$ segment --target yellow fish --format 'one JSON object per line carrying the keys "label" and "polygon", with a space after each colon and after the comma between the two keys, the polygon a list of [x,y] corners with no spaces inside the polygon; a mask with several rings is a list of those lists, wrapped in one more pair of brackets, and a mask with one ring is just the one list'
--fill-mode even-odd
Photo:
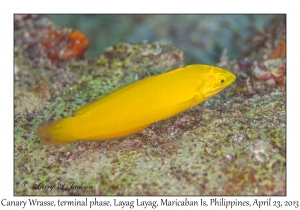
{"label": "yellow fish", "polygon": [[39,128],[36,132],[45,144],[61,144],[73,142],[77,140],[109,140],[121,138],[130,135],[147,127],[153,123],[170,117],[180,113],[200,103],[213,96],[234,82],[236,78],[234,74],[220,68],[206,65],[196,64],[176,69],[163,74],[147,78],[121,88],[83,107],[75,112],[72,117],[64,118],[53,122],[43,127]]}

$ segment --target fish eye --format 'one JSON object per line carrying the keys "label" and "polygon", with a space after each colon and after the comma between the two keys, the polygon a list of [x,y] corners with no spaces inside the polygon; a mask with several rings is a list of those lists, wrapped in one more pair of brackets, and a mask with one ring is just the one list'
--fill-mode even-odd
{"label": "fish eye", "polygon": [[221,82],[222,85],[225,81],[224,79],[221,79],[220,83]]}

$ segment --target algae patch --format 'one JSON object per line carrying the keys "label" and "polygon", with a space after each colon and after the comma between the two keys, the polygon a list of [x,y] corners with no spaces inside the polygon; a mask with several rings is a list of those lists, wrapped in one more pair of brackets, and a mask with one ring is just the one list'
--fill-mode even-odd
{"label": "algae patch", "polygon": [[[15,67],[16,65],[15,80],[14,150],[14,195],[21,195],[286,195],[286,96],[284,84],[268,85],[265,80],[259,80],[253,75],[254,65],[249,64],[247,70],[241,69],[238,64],[242,61],[228,60],[222,64],[237,74],[237,80],[234,85],[198,106],[176,116],[154,124],[141,132],[120,140],[97,142],[78,142],[60,147],[43,146],[33,133],[42,122],[69,116],[80,107],[111,92],[119,87],[143,78],[161,73],[184,65],[183,53],[172,45],[162,45],[158,43],[148,43],[134,44],[121,42],[107,48],[105,53],[94,58],[65,60],[54,66],[49,58],[37,56],[33,62],[30,58],[34,55],[40,55],[39,47],[25,47],[37,42],[36,38],[24,35],[45,24],[54,30],[58,27],[42,16],[28,17],[16,29]],[[32,188],[34,182],[57,186],[59,182],[75,183],[79,185],[92,186],[92,189],[54,190]],[[256,62],[263,62],[263,54],[272,52],[272,49],[264,50],[253,53],[261,58]],[[24,183],[30,183],[29,188],[24,188]],[[256,59],[253,54],[249,59]],[[59,29],[64,31],[69,29]]]}

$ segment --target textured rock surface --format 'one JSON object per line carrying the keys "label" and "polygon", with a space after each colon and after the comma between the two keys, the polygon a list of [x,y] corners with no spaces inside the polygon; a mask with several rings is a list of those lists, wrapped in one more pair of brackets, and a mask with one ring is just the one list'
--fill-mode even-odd
{"label": "textured rock surface", "polygon": [[[80,107],[111,92],[119,87],[149,76],[158,74],[184,65],[183,53],[173,46],[156,43],[129,44],[120,42],[106,49],[105,54],[92,58],[84,59],[83,54],[66,59],[59,58],[53,60],[53,55],[70,44],[67,37],[74,30],[56,25],[43,16],[17,16],[15,20],[15,92],[14,101],[15,105],[14,128],[14,183],[15,195],[286,195],[286,126],[285,51],[281,49],[285,39],[285,22],[280,22],[276,30],[262,32],[253,37],[253,42],[260,43],[247,58],[238,60],[228,59],[225,52],[218,65],[233,72],[237,77],[236,82],[218,95],[195,107],[179,115],[163,121],[155,123],[141,132],[119,140],[98,142],[77,142],[59,147],[43,146],[34,132],[42,122],[69,116]],[[48,31],[60,32],[63,38],[56,46],[42,45]],[[76,185],[88,187],[84,189],[60,190],[57,185],[65,183],[65,188],[70,187],[72,182]],[[56,185],[52,190],[41,188],[45,186]],[[34,189],[34,183],[39,184],[40,189]]]}

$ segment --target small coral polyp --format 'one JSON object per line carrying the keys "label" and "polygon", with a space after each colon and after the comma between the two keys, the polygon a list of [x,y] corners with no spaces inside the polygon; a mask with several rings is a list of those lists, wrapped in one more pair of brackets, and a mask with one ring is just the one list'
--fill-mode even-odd
{"label": "small coral polyp", "polygon": [[47,36],[46,35],[44,39],[42,42],[44,49],[45,53],[50,60],[55,63],[59,61],[60,60],[67,60],[73,58],[82,58],[84,57],[84,53],[87,48],[89,44],[89,40],[85,36],[83,33],[77,30],[74,31],[69,33],[60,29],[56,30],[49,29]]}

